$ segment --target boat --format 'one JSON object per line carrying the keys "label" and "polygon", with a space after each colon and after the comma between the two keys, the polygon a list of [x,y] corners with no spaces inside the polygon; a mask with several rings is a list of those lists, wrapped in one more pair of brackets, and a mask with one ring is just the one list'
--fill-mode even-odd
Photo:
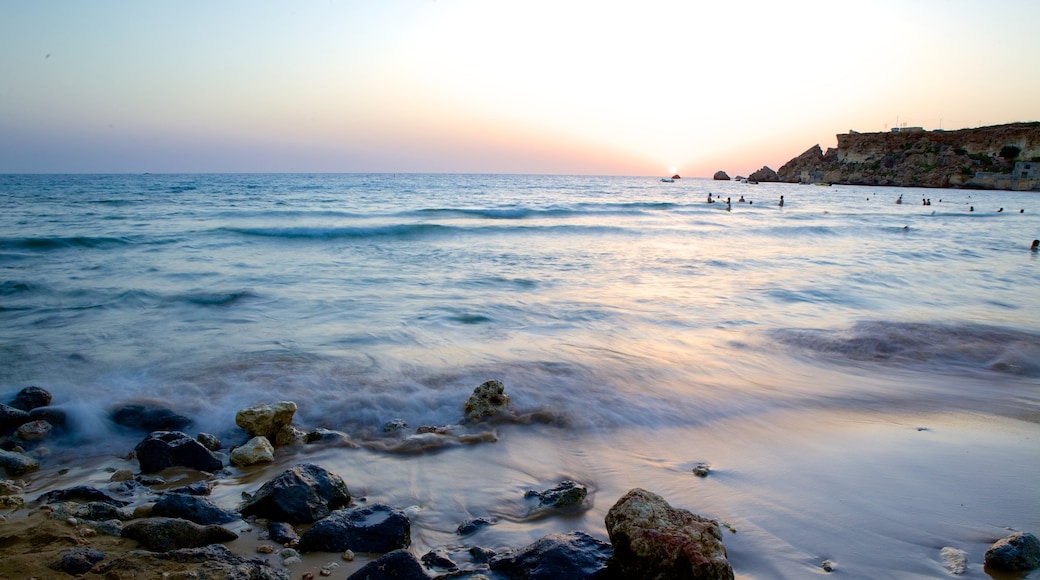
{"label": "boat", "polygon": [[675,181],[674,179],[670,178],[661,178],[660,181],[663,182],[670,183]]}

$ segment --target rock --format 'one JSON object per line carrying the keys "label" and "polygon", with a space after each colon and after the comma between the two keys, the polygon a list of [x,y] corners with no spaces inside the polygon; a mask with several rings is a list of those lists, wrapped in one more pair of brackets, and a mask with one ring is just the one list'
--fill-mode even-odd
{"label": "rock", "polygon": [[456,532],[459,535],[468,535],[472,534],[486,526],[492,525],[494,521],[484,518],[477,518],[475,519],[464,522],[457,527]]}
{"label": "rock", "polygon": [[21,425],[29,420],[29,413],[23,410],[10,406],[4,404],[0,404],[0,435],[6,435],[12,433]]}
{"label": "rock", "polygon": [[955,575],[960,575],[965,573],[967,569],[968,559],[967,553],[963,550],[950,547],[943,547],[940,552],[942,562],[948,573]]}
{"label": "rock", "polygon": [[711,470],[709,464],[705,463],[698,463],[692,470],[693,474],[699,477],[705,478],[709,475]]}
{"label": "rock", "polygon": [[37,460],[21,453],[9,451],[0,450],[0,468],[3,468],[9,476],[15,477],[39,470],[40,466]]}
{"label": "rock", "polygon": [[465,418],[472,422],[478,422],[490,417],[507,412],[510,402],[510,398],[504,391],[504,384],[497,380],[489,380],[475,388],[472,394],[465,403],[464,410]]}
{"label": "rock", "polygon": [[725,171],[719,170],[713,175],[713,179],[716,180],[729,180],[731,179]]}
{"label": "rock", "polygon": [[615,562],[623,576],[650,580],[659,579],[685,578],[695,580],[733,579],[734,575],[723,545],[721,528],[715,521],[669,505],[662,497],[637,487],[630,491],[611,507],[605,519],[606,529],[613,546]]}
{"label": "rock", "polygon": [[47,422],[59,431],[67,427],[68,419],[66,411],[55,407],[45,406],[47,407],[38,407],[29,411],[29,421],[43,420]]}
{"label": "rock", "polygon": [[567,533],[555,533],[544,537],[512,554],[497,556],[490,561],[491,570],[502,571],[513,577],[531,580],[551,580],[562,578],[579,580],[605,578],[607,574],[607,566],[612,554],[612,546],[579,530]]}
{"label": "rock", "polygon": [[52,429],[52,425],[46,421],[42,420],[32,420],[23,424],[17,428],[16,433],[17,437],[25,441],[39,441],[47,438],[50,434]]}
{"label": "rock", "polygon": [[85,574],[91,570],[95,564],[101,561],[105,558],[105,553],[99,550],[87,547],[77,547],[63,552],[59,560],[49,565],[51,569],[63,572],[72,575],[78,575]]}
{"label": "rock", "polygon": [[424,566],[428,568],[437,568],[449,571],[453,571],[458,569],[458,565],[453,561],[445,550],[441,549],[436,549],[428,552],[421,557],[421,561]]}
{"label": "rock", "polygon": [[213,483],[209,481],[196,481],[186,486],[170,489],[169,488],[168,493],[184,494],[196,496],[207,496],[211,494],[213,487]]}
{"label": "rock", "polygon": [[270,522],[267,528],[268,534],[271,540],[279,543],[283,545],[296,545],[299,541],[299,537],[292,525],[282,522]]}
{"label": "rock", "polygon": [[10,406],[27,412],[39,407],[45,407],[50,405],[52,400],[52,394],[41,387],[31,386],[22,389],[9,404]]}
{"label": "rock", "polygon": [[144,432],[163,431],[175,431],[186,428],[192,422],[190,418],[180,415],[167,408],[151,404],[128,404],[113,411],[111,415],[112,421],[119,425]]}
{"label": "rock", "polygon": [[395,419],[385,422],[382,428],[384,432],[388,433],[401,431],[408,428],[408,425],[406,421],[402,419]]}
{"label": "rock", "polygon": [[234,513],[223,509],[204,497],[177,493],[167,493],[154,504],[152,511],[152,517],[164,517],[185,519],[201,525],[224,524],[241,519]]}
{"label": "rock", "polygon": [[240,510],[243,516],[253,515],[275,521],[282,521],[292,524],[310,523],[325,517],[337,509],[349,504],[350,496],[346,485],[341,477],[314,464],[300,464],[284,472],[261,487],[255,495],[246,502]]}
{"label": "rock", "polygon": [[409,551],[401,549],[390,552],[367,564],[348,577],[348,580],[429,580],[421,565]]}
{"label": "rock", "polygon": [[305,444],[324,443],[335,444],[353,447],[358,447],[347,434],[342,432],[323,428],[319,428],[308,432],[302,437]]}
{"label": "rock", "polygon": [[220,449],[222,445],[220,439],[215,435],[207,433],[200,433],[196,436],[196,440],[206,448],[211,451],[216,451]]}
{"label": "rock", "polygon": [[134,477],[133,471],[129,469],[119,469],[114,472],[108,481],[115,482],[119,482],[132,481]]}
{"label": "rock", "polygon": [[1008,572],[1017,572],[1033,570],[1040,567],[1040,541],[1035,535],[1028,533],[1016,532],[998,541],[988,548],[985,554],[985,568]]}
{"label": "rock", "polygon": [[236,424],[247,432],[251,437],[260,436],[266,437],[270,440],[274,439],[280,429],[284,426],[290,425],[298,406],[294,402],[282,401],[270,405],[261,404],[239,411],[236,415]]}
{"label": "rock", "polygon": [[584,501],[587,495],[587,488],[580,484],[570,480],[565,480],[556,486],[542,492],[538,492],[533,490],[526,492],[526,497],[538,497],[540,505],[556,508],[567,508],[580,506]]}
{"label": "rock", "polygon": [[293,444],[303,440],[305,435],[302,431],[292,425],[286,425],[281,427],[275,435],[273,442],[276,447],[281,447]]}
{"label": "rock", "polygon": [[135,448],[135,453],[139,462],[142,474],[154,473],[170,467],[180,466],[207,472],[214,472],[220,470],[223,466],[223,462],[201,444],[183,432],[177,431],[155,431],[150,434],[140,443]]}
{"label": "rock", "polygon": [[384,504],[374,504],[368,506],[338,510],[318,521],[301,536],[298,547],[303,552],[323,551],[328,552],[341,552],[348,549],[358,552],[386,553],[399,548],[407,548],[410,544],[410,521],[403,511],[392,508]]}
{"label": "rock", "polygon": [[232,450],[230,456],[230,463],[235,466],[242,467],[264,463],[270,463],[274,461],[274,447],[265,436],[255,436],[246,443]]}
{"label": "rock", "polygon": [[13,480],[4,479],[0,479],[0,496],[4,496],[15,495],[23,493],[25,482],[21,482]]}
{"label": "rock", "polygon": [[[152,568],[162,570],[162,562],[197,563],[201,566],[197,571],[169,574],[170,578],[218,578],[230,580],[290,580],[289,570],[272,568],[263,558],[247,558],[235,555],[223,545],[209,545],[204,547],[174,550],[160,553],[133,551],[126,556],[114,560],[105,567],[114,578],[137,577],[141,562],[150,564]],[[120,576],[118,570],[126,570],[130,576]],[[166,577],[165,573],[155,577]]]}
{"label": "rock", "polygon": [[203,526],[183,519],[158,517],[135,520],[123,527],[122,536],[136,541],[150,551],[163,552],[185,548],[195,548],[237,539],[238,535],[226,528],[216,525]]}
{"label": "rock", "polygon": [[760,169],[752,173],[748,176],[748,179],[760,182],[776,182],[780,181],[778,174],[773,170],[767,166],[764,166]]}
{"label": "rock", "polygon": [[[124,508],[100,501],[94,501],[83,504],[69,503],[60,504],[51,517],[58,519],[65,519],[72,517],[81,520],[87,520],[95,522],[110,521],[108,520],[127,521],[133,519],[133,515]],[[63,514],[66,518],[60,518]]]}

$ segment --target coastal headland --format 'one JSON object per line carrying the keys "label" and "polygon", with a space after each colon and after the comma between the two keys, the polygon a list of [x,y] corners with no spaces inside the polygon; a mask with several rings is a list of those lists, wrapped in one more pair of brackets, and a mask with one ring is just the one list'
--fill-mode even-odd
{"label": "coastal headland", "polygon": [[[863,133],[852,131],[837,135],[837,146],[824,152],[818,143],[785,164],[776,173],[775,182],[945,188],[990,189],[1025,191],[1040,191],[1040,122],[1022,122],[1009,124],[948,131],[939,130],[927,131],[919,127],[900,127],[889,132]],[[766,176],[757,176],[760,181]]]}

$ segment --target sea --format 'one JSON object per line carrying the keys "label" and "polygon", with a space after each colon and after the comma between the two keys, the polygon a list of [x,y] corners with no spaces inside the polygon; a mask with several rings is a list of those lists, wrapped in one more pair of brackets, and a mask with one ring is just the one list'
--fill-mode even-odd
{"label": "sea", "polygon": [[[607,541],[603,515],[623,493],[638,486],[723,524],[724,541],[738,578],[803,578],[823,574],[822,561],[847,578],[936,578],[950,573],[939,552],[946,546],[966,551],[966,578],[987,578],[982,555],[990,543],[1014,530],[1040,533],[1040,256],[1029,244],[1040,235],[1040,193],[1024,192],[778,184],[604,176],[400,174],[0,175],[0,403],[29,385],[48,389],[68,422],[36,451],[44,467],[27,478],[33,492],[85,483],[105,487],[112,468],[137,466],[127,455],[143,436],[112,423],[111,411],[127,403],[156,403],[193,419],[186,432],[217,434],[228,448],[248,438],[234,422],[237,411],[256,404],[294,401],[298,428],[342,431],[351,444],[284,446],[273,463],[218,473],[214,499],[229,507],[295,462],[315,462],[341,474],[356,497],[398,505],[412,516],[412,552],[477,544],[498,551],[521,547],[550,533],[580,530]],[[501,380],[512,404],[510,414],[480,425],[463,422],[463,405],[478,384]],[[567,479],[588,487],[583,509],[561,514],[532,505],[525,491],[546,489]],[[456,534],[459,523],[482,517],[494,522],[469,537]],[[416,434],[419,426],[442,426],[441,434]],[[711,467],[706,478],[691,473],[701,464]]]}

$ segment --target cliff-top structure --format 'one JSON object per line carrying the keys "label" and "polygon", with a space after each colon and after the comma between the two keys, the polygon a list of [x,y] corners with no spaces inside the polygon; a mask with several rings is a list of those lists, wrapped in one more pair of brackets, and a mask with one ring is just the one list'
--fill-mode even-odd
{"label": "cliff-top structure", "polygon": [[884,133],[859,133],[854,131],[837,135],[838,146],[823,152],[820,146],[816,145],[782,166],[777,173],[780,181],[795,183],[815,183],[1017,190],[1040,190],[1040,122],[1028,122],[949,131],[926,131],[919,127],[895,129]]}

